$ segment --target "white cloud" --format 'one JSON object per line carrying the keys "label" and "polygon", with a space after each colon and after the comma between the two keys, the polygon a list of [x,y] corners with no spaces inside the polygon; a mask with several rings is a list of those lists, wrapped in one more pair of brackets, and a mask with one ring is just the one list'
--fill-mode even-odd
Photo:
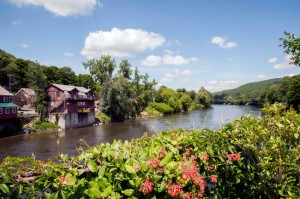
{"label": "white cloud", "polygon": [[182,73],[182,75],[188,76],[192,74],[192,73],[189,69],[185,69]]}
{"label": "white cloud", "polygon": [[278,58],[274,57],[272,59],[271,57],[268,61],[268,63],[274,63],[278,61]]}
{"label": "white cloud", "polygon": [[89,59],[98,58],[102,55],[110,55],[113,57],[121,57],[132,56],[138,53],[143,52],[147,50],[152,50],[160,46],[165,42],[165,38],[161,35],[157,33],[150,32],[140,29],[122,29],[114,28],[110,31],[100,31],[92,32],[86,37],[84,47],[81,52],[81,55],[85,56]]}
{"label": "white cloud", "polygon": [[292,68],[295,66],[291,64],[290,64],[292,56],[293,55],[287,55],[284,59],[284,61],[280,63],[273,66],[274,69],[279,70],[283,69]]}
{"label": "white cloud", "polygon": [[177,55],[171,51],[167,50],[165,50],[163,55],[162,57],[154,55],[147,56],[144,60],[142,60],[141,64],[147,66],[153,66],[166,64],[167,65],[185,65],[190,63],[191,62],[195,62],[199,60],[195,57],[186,58],[181,56],[182,55]]}
{"label": "white cloud", "polygon": [[197,90],[202,87],[203,87],[211,92],[215,92],[224,90],[231,89],[235,88],[241,85],[241,83],[240,82],[236,80],[221,81],[211,80],[213,81],[203,82],[198,83],[199,87]]}
{"label": "white cloud", "polygon": [[12,24],[14,26],[16,26],[22,24],[22,21],[13,21]]}
{"label": "white cloud", "polygon": [[177,69],[175,70],[173,71],[175,72],[171,72],[165,73],[160,81],[161,84],[173,81],[174,80],[179,81],[186,82],[190,81],[190,78],[186,77],[189,76],[193,73],[188,69],[182,70]]}
{"label": "white cloud", "polygon": [[258,75],[257,78],[261,80],[266,78],[266,76],[264,75]]}
{"label": "white cloud", "polygon": [[67,17],[68,16],[85,15],[89,14],[94,10],[97,5],[101,5],[101,4],[100,0],[8,0],[12,3],[18,6],[39,6],[43,7],[48,11],[52,12],[53,13],[57,16]]}
{"label": "white cloud", "polygon": [[226,38],[218,36],[216,36],[211,39],[211,43],[215,44],[222,48],[233,48],[237,46],[238,46],[238,44],[234,42],[229,41],[228,42]]}
{"label": "white cloud", "polygon": [[69,57],[73,57],[74,56],[72,52],[66,52],[65,51],[64,56]]}
{"label": "white cloud", "polygon": [[29,46],[27,44],[23,43],[21,45],[22,48],[28,48]]}

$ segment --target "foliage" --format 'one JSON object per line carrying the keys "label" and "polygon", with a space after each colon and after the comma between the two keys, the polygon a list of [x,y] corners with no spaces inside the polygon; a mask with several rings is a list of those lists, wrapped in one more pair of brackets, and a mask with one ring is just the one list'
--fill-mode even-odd
{"label": "foliage", "polygon": [[107,123],[111,122],[111,118],[104,113],[102,112],[98,112],[98,119],[101,120],[99,121],[103,123]]}
{"label": "foliage", "polygon": [[214,103],[219,103],[245,105],[257,105],[262,106],[266,103],[270,103],[281,102],[293,107],[294,109],[298,110],[298,106],[300,102],[298,94],[299,86],[299,76],[289,77],[287,76],[283,78],[279,78],[257,82],[243,85],[235,89],[228,90],[217,92],[213,94]]}
{"label": "foliage", "polygon": [[196,99],[198,103],[202,105],[206,108],[209,108],[211,105],[213,100],[212,95],[212,94],[203,87],[201,87],[196,95]]}
{"label": "foliage", "polygon": [[153,108],[163,114],[170,114],[174,112],[174,109],[168,105],[164,103],[149,103],[149,106]]}
{"label": "foliage", "polygon": [[299,135],[300,131],[300,117],[293,109],[286,111],[286,107],[281,104],[276,103],[261,110],[265,113],[264,118],[259,118],[257,119],[250,116],[244,116],[239,120],[235,120],[232,124],[228,124],[223,130],[228,136],[232,138],[231,142],[243,151],[244,155],[250,160],[255,172],[254,181],[262,188],[261,192],[262,198],[297,198],[300,194],[300,161],[299,157],[300,151],[300,139]]}
{"label": "foliage", "polygon": [[145,111],[147,112],[149,116],[159,116],[161,113],[154,108],[149,106],[147,107],[146,107]]}
{"label": "foliage", "polygon": [[290,54],[292,55],[291,60],[293,61],[290,63],[296,66],[300,66],[300,38],[297,37],[293,34],[288,32],[284,32],[285,36],[285,38],[280,38],[280,39],[282,42],[281,46],[283,46],[284,50],[284,51],[286,54]]}
{"label": "foliage", "polygon": [[5,158],[0,164],[0,197],[9,198],[141,198],[259,198],[297,198],[300,194],[299,178],[300,178],[299,142],[300,116],[293,110],[286,111],[284,106],[276,104],[264,109],[265,118],[255,118],[251,116],[246,116],[227,125],[222,129],[213,131],[208,129],[196,130],[182,130],[164,131],[150,137],[144,136],[138,139],[134,139],[130,142],[115,141],[111,144],[105,143],[90,148],[76,157],[71,157],[63,154],[59,155],[60,164],[50,162],[44,163],[33,158],[11,157]]}
{"label": "foliage", "polygon": [[60,128],[57,124],[52,124],[54,123],[48,122],[46,121],[42,122],[39,120],[38,120],[34,122],[33,129],[31,130],[35,131],[39,131],[52,130],[56,130]]}

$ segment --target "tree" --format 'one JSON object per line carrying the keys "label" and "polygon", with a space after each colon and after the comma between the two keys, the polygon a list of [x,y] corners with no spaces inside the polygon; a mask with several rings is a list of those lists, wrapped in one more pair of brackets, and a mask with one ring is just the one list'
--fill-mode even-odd
{"label": "tree", "polygon": [[131,79],[132,72],[131,65],[128,61],[129,60],[122,60],[120,64],[119,63],[119,68],[118,73],[119,75],[124,77],[128,79]]}
{"label": "tree", "polygon": [[292,78],[291,77],[290,85],[286,94],[287,101],[288,105],[292,106],[294,109],[299,111],[300,99],[300,76],[296,76]]}
{"label": "tree", "polygon": [[42,68],[42,70],[44,74],[45,75],[47,80],[47,84],[56,83],[58,83],[59,78],[58,69],[59,71],[58,67],[54,66],[46,66]]}
{"label": "tree", "polygon": [[210,107],[212,103],[213,100],[212,95],[212,94],[203,87],[201,87],[198,92],[196,98],[197,102],[202,105],[206,108]]}
{"label": "tree", "polygon": [[112,78],[112,74],[116,66],[114,59],[111,58],[111,56],[101,56],[101,60],[93,59],[86,62],[83,62],[84,67],[89,69],[90,73],[94,79],[95,82],[99,82],[101,86],[106,82],[107,82]]}
{"label": "tree", "polygon": [[280,39],[282,42],[281,46],[284,48],[284,52],[287,54],[291,54],[292,56],[291,60],[293,61],[290,63],[296,66],[300,66],[300,38],[298,38],[293,34],[285,31],[284,34],[285,34],[285,38],[280,38]]}
{"label": "tree", "polygon": [[91,75],[87,74],[80,74],[79,73],[78,78],[77,86],[79,86],[92,89],[94,92],[96,89],[96,85]]}
{"label": "tree", "polygon": [[63,67],[58,69],[57,74],[58,78],[57,83],[67,85],[76,85],[77,81],[77,77],[75,73],[70,67],[66,66]]}

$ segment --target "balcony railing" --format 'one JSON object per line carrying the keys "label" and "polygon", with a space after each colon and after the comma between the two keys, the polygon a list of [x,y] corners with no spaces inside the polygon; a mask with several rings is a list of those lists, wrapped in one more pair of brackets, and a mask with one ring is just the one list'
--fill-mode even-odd
{"label": "balcony railing", "polygon": [[96,100],[97,98],[96,96],[92,96],[78,95],[66,95],[66,98],[64,99],[69,100]]}
{"label": "balcony railing", "polygon": [[86,106],[78,106],[77,108],[77,112],[80,113],[87,113],[91,112],[91,108]]}

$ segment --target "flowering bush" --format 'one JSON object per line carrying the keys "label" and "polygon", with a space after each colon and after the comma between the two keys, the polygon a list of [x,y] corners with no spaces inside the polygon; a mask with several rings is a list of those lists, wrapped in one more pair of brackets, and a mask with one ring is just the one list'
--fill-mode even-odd
{"label": "flowering bush", "polygon": [[[258,119],[248,116],[227,125],[222,129],[214,131],[208,129],[196,130],[184,130],[164,131],[151,137],[145,136],[130,142],[115,141],[111,144],[103,143],[84,151],[78,157],[59,156],[60,163],[43,162],[30,158],[17,158],[7,157],[0,165],[0,197],[43,198],[189,198],[273,198],[286,197],[295,198],[299,193],[299,143],[300,117],[294,112],[288,112],[275,119],[273,113]],[[267,151],[271,147],[279,151]],[[264,138],[271,132],[273,137]],[[282,155],[295,158],[290,160]],[[278,144],[270,145],[269,141]],[[274,170],[281,173],[273,174]],[[280,138],[280,145],[276,142]],[[287,123],[279,122],[283,120]],[[277,163],[279,157],[281,161]]]}

